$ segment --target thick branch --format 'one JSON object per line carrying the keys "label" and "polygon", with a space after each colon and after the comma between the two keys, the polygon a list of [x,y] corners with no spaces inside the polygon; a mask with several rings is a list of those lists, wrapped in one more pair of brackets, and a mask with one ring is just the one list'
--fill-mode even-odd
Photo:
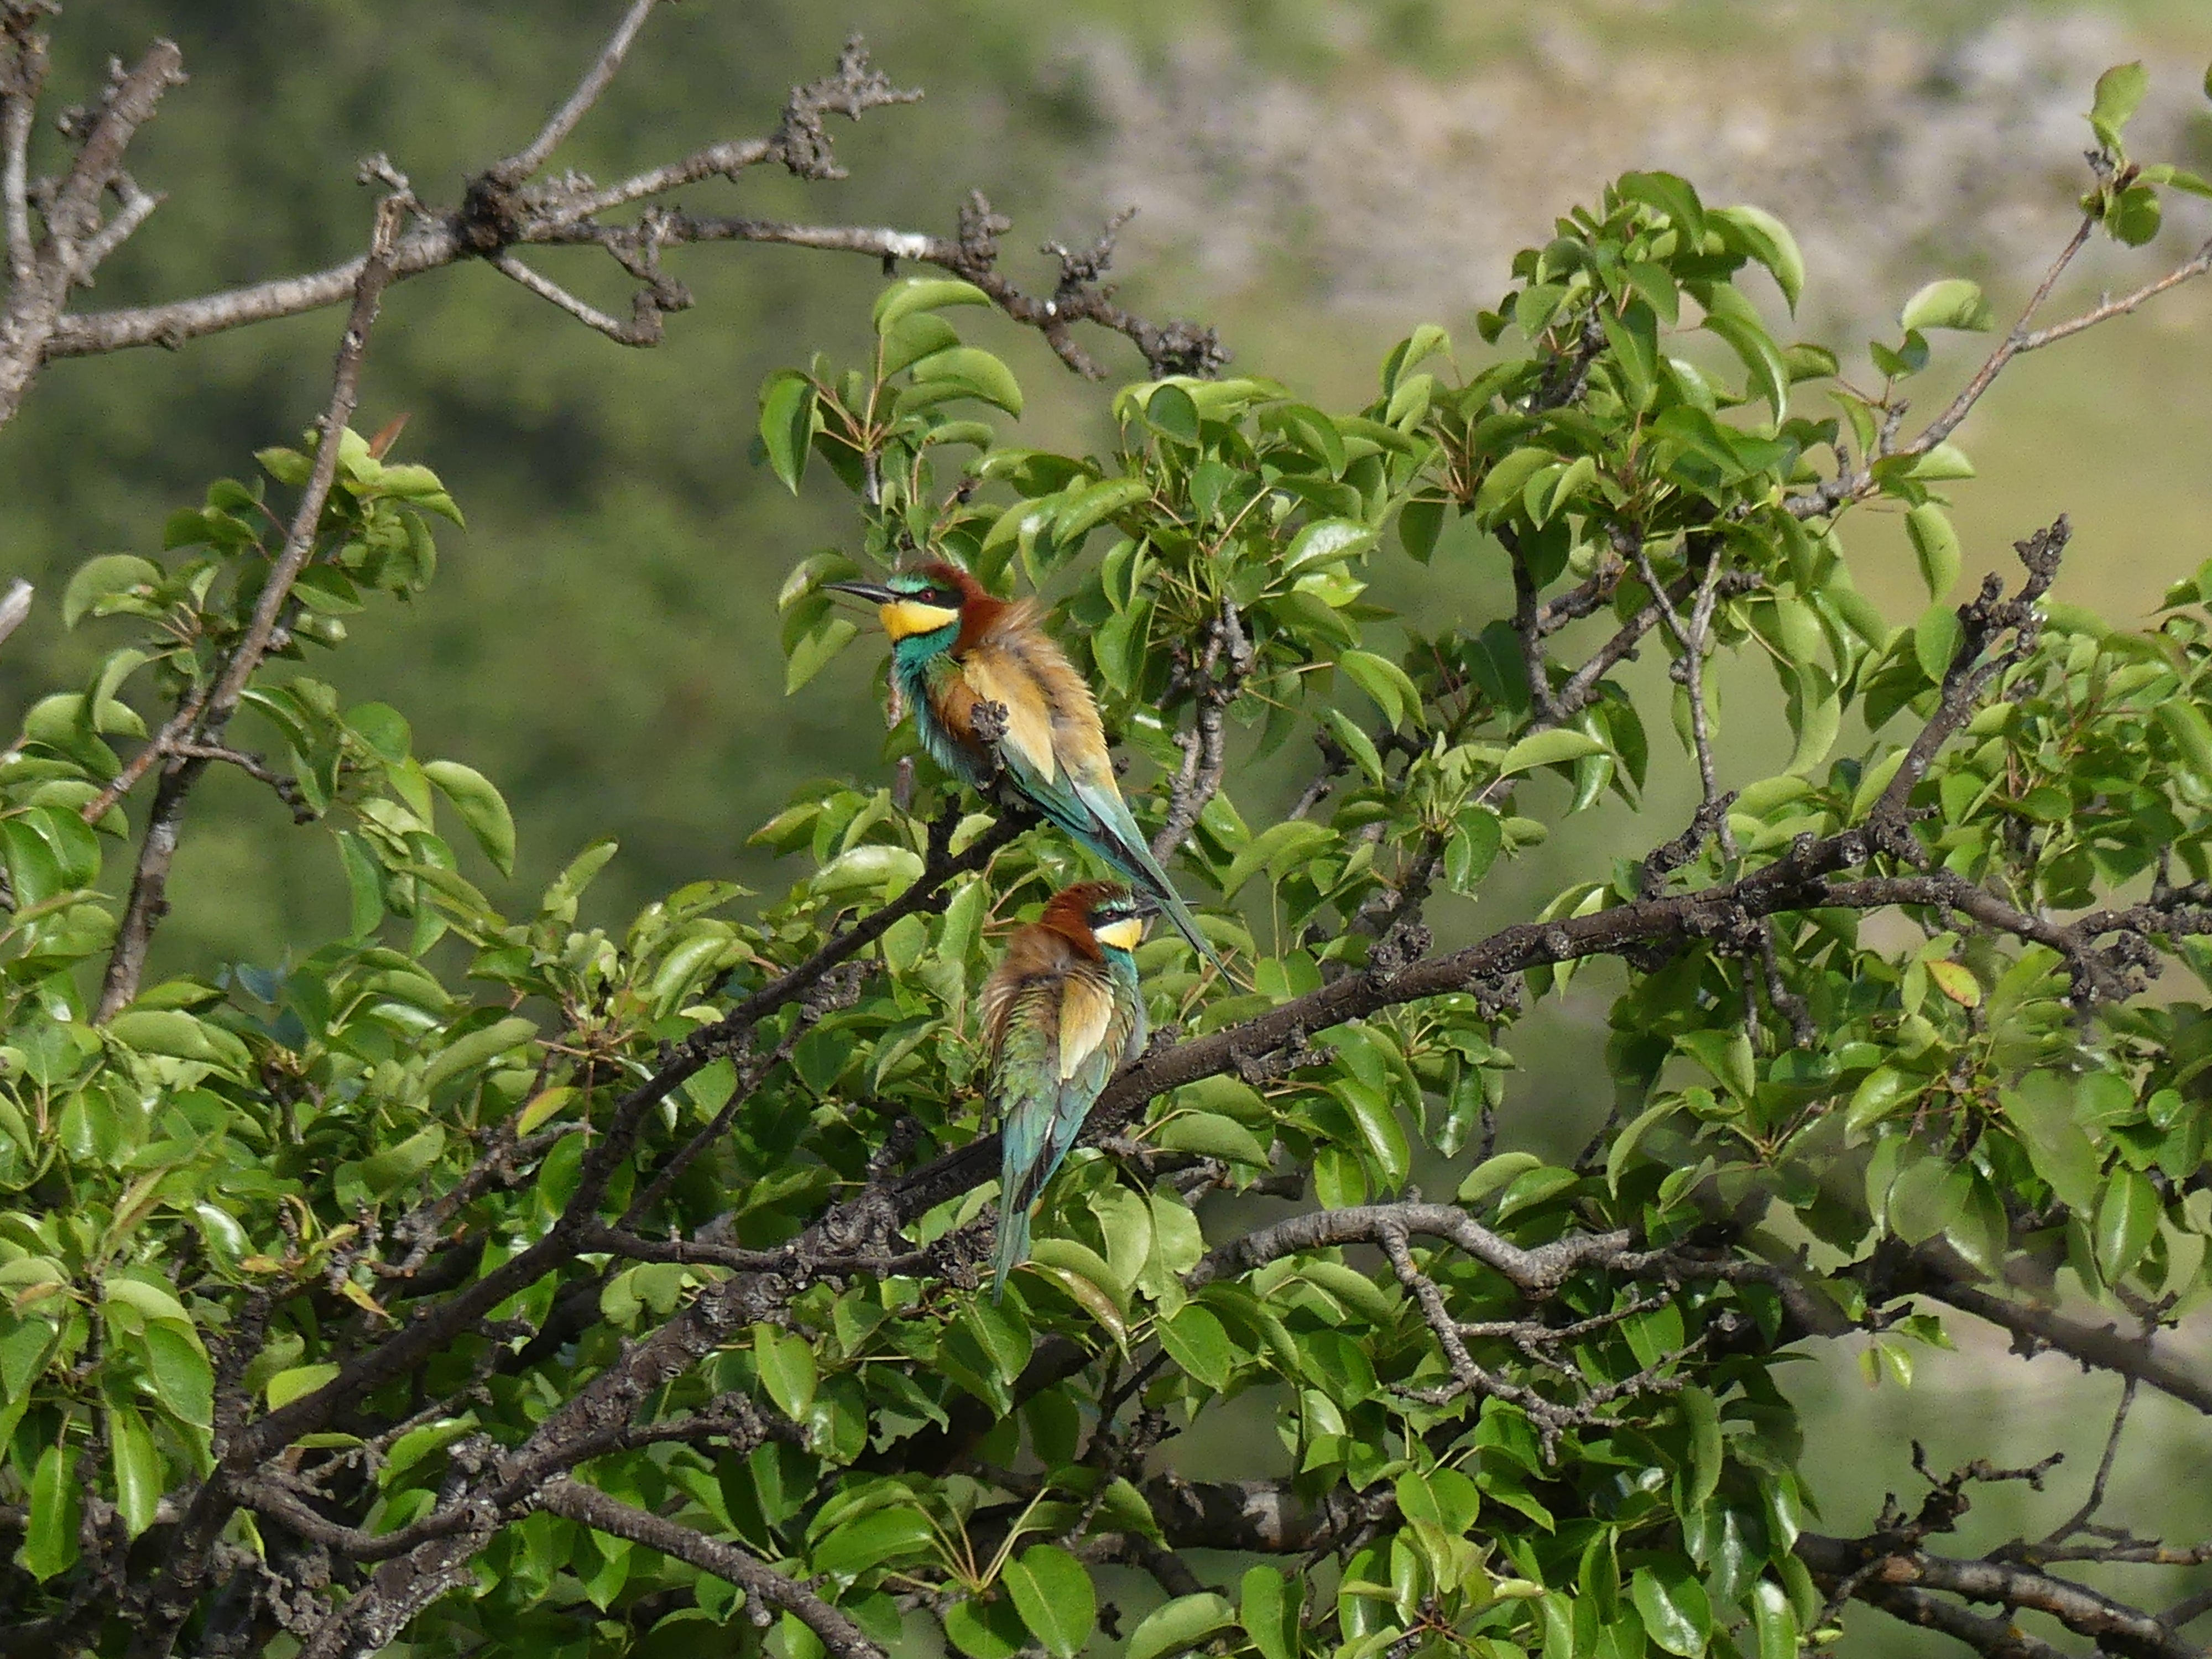
{"label": "thick branch", "polygon": [[2048,1347],[2080,1362],[2148,1385],[2209,1415],[2212,1415],[2212,1383],[2145,1338],[2131,1337],[2109,1324],[2100,1326],[2063,1316],[2051,1309],[2024,1304],[1949,1277],[1931,1274],[1914,1285],[1923,1293],[2013,1334],[2015,1346],[2031,1353]]}
{"label": "thick branch", "polygon": [[1956,1559],[1914,1550],[1884,1556],[1872,1540],[1852,1541],[1804,1533],[1795,1547],[1819,1582],[1840,1583],[1859,1573],[1873,1561],[1880,1564],[1864,1580],[1865,1585],[1910,1586],[1950,1592],[1971,1601],[2045,1613],[2075,1632],[2093,1638],[2103,1651],[2135,1659],[2203,1659],[2204,1650],[2169,1630],[2155,1618],[2086,1587],[2009,1562]]}

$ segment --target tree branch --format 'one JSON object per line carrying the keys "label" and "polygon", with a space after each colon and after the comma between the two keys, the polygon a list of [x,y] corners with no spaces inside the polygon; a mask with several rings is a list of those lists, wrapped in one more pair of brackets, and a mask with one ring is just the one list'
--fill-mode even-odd
{"label": "tree branch", "polygon": [[0,16],[0,214],[4,214],[8,266],[11,285],[21,288],[35,279],[36,257],[28,194],[27,155],[36,115],[36,106],[48,67],[48,40],[35,27],[44,6],[10,4]]}
{"label": "tree branch", "polygon": [[2006,1561],[1954,1559],[1917,1550],[1883,1554],[1880,1539],[1852,1541],[1803,1533],[1794,1548],[1820,1582],[1839,1583],[1861,1572],[1872,1561],[1880,1563],[1865,1581],[1865,1586],[1906,1586],[1946,1591],[1972,1601],[2045,1613],[2078,1634],[2093,1638],[2101,1650],[2132,1659],[2203,1659],[2204,1650],[2166,1628],[2159,1620],[2088,1588]]}
{"label": "tree branch", "polygon": [[20,627],[29,613],[34,595],[33,584],[17,577],[10,582],[4,595],[0,597],[0,642],[3,642]]}
{"label": "tree branch", "polygon": [[738,1586],[751,1598],[792,1613],[807,1626],[836,1659],[884,1659],[884,1650],[843,1613],[735,1546],[718,1540],[614,1498],[596,1489],[565,1478],[549,1483],[538,1499],[538,1506],[615,1537],[623,1538],[684,1562]]}
{"label": "tree branch", "polygon": [[503,185],[512,187],[536,173],[588,112],[611,82],[650,15],[660,0],[633,0],[632,5],[566,102],[555,112],[530,144],[492,167],[489,176]]}
{"label": "tree branch", "polygon": [[[372,238],[337,358],[331,395],[321,419],[314,465],[290,524],[285,544],[266,579],[248,626],[225,660],[224,669],[186,726],[198,746],[216,745],[269,648],[295,582],[313,552],[315,534],[337,473],[340,439],[356,409],[367,341],[391,274],[391,258],[407,199],[396,192],[379,201]],[[204,754],[179,754],[173,744],[166,755],[155,755],[164,767],[94,1018],[103,1024],[136,997],[153,933],[167,912],[166,887],[187,796],[210,761]],[[105,811],[106,792],[85,808],[88,821]],[[174,719],[162,729],[165,738],[180,722]]]}
{"label": "tree branch", "polygon": [[[1091,250],[1059,250],[1059,283],[1048,299],[1028,295],[996,271],[999,235],[1012,226],[977,192],[961,213],[957,236],[948,239],[883,228],[809,226],[662,212],[641,226],[606,226],[596,216],[712,177],[734,178],[750,167],[775,161],[808,180],[842,179],[823,120],[831,113],[855,118],[868,110],[919,100],[920,92],[899,89],[871,66],[859,36],[848,40],[832,74],[794,90],[773,137],[721,142],[603,189],[577,179],[521,188],[605,92],[657,0],[635,0],[598,59],[532,143],[474,179],[458,210],[431,215],[393,250],[390,281],[399,281],[481,255],[508,277],[622,344],[649,345],[660,338],[659,314],[689,302],[675,285],[649,278],[627,325],[512,257],[516,246],[599,246],[639,275],[628,253],[644,237],[657,246],[738,241],[805,246],[936,265],[977,284],[1014,322],[1036,329],[1068,366],[1093,378],[1103,373],[1072,337],[1074,325],[1086,321],[1131,339],[1155,374],[1216,372],[1228,359],[1212,331],[1185,321],[1154,325],[1116,306],[1099,278],[1107,267],[1119,218]],[[337,303],[356,289],[362,262],[354,260],[313,272],[154,306],[53,317],[25,362],[24,384],[46,361],[188,340]],[[0,374],[0,420],[13,411]]]}

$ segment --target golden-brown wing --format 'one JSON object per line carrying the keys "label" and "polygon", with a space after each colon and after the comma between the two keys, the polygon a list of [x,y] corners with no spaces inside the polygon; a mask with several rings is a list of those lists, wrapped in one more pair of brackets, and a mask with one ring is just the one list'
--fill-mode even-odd
{"label": "golden-brown wing", "polygon": [[1006,710],[1006,731],[1002,746],[1040,779],[1052,781],[1060,773],[1053,743],[1053,711],[1043,686],[1015,653],[1006,651],[994,638],[982,641],[961,661],[961,673],[977,698],[999,703]]}
{"label": "golden-brown wing", "polygon": [[1106,1042],[1115,1017],[1115,1000],[1111,984],[1098,975],[1072,971],[1066,976],[1058,1020],[1059,1078],[1063,1083],[1077,1076]]}

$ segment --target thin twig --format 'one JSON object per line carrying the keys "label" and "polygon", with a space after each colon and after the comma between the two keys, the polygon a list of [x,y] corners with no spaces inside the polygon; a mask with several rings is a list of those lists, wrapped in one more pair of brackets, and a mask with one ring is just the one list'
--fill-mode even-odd
{"label": "thin twig", "polygon": [[2088,1527],[2103,1503],[2118,1446],[2139,1387],[2139,1378],[2132,1375],[2124,1376],[2122,1390],[2100,1460],[2089,1492],[2081,1507],[2048,1535],[2043,1542],[2046,1547],[2060,1544]]}
{"label": "thin twig", "polygon": [[489,171],[491,177],[510,187],[537,173],[559,144],[568,137],[610,85],[659,0],[635,0],[567,100],[550,118],[536,137],[520,150],[495,164]]}
{"label": "thin twig", "polygon": [[[605,336],[624,345],[642,346],[657,343],[662,335],[659,328],[642,329],[622,322],[566,290],[511,254],[503,252],[491,257],[489,263],[501,274]],[[659,3],[659,0],[642,0],[643,4]]]}
{"label": "thin twig", "polygon": [[[394,192],[378,203],[371,244],[336,361],[331,395],[322,417],[314,465],[290,525],[285,545],[264,581],[252,617],[190,726],[198,744],[216,745],[270,646],[296,580],[313,551],[316,531],[335,478],[342,435],[356,409],[367,341],[391,274],[391,257],[405,209],[404,198]],[[186,799],[209,759],[172,753],[167,758],[134,871],[131,891],[106,971],[94,1022],[104,1024],[137,995],[150,940],[167,908],[164,892]]]}

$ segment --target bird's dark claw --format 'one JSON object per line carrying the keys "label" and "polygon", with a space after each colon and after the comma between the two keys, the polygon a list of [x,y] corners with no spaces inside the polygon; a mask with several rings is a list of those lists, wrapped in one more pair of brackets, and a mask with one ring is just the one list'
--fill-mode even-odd
{"label": "bird's dark claw", "polygon": [[970,708],[969,717],[972,735],[981,744],[993,748],[1005,739],[1009,727],[1010,714],[1006,704],[994,701],[979,699]]}

